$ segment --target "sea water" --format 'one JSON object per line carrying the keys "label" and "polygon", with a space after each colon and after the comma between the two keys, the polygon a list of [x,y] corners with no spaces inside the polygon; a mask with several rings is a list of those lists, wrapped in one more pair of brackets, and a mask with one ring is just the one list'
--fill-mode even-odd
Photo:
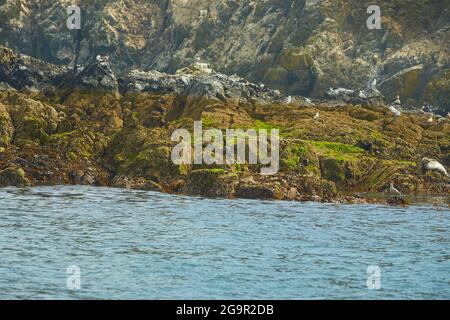
{"label": "sea water", "polygon": [[[416,204],[405,208],[376,205],[346,205],[274,201],[209,199],[170,195],[152,192],[76,186],[58,186],[20,189],[14,188],[0,189],[0,299],[283,299],[450,299],[450,212],[447,205]],[[371,285],[373,276],[377,277],[379,287]]]}

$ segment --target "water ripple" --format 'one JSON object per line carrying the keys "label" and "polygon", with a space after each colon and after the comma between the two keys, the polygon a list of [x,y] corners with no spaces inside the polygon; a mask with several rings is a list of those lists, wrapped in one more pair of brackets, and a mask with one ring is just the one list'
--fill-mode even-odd
{"label": "water ripple", "polygon": [[[248,200],[203,199],[131,190],[72,186],[0,189],[0,298],[55,299],[132,298],[175,299],[318,299],[322,298],[355,299],[446,299],[450,298],[450,213],[448,209],[436,210],[430,204],[402,208],[368,205],[345,205]],[[77,264],[81,270],[81,290],[73,291],[66,287],[66,267]],[[382,289],[368,291],[366,269],[371,264],[381,268]]]}

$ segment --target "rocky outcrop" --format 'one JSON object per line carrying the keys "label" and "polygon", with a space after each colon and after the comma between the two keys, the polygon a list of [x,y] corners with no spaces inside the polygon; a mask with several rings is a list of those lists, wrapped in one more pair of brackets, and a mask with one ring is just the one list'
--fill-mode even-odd
{"label": "rocky outcrop", "polygon": [[216,72],[203,63],[195,63],[188,67],[179,70],[174,74],[167,74],[153,70],[146,72],[134,70],[122,77],[117,77],[112,69],[109,59],[105,61],[98,61],[85,65],[78,64],[72,69],[41,62],[24,55],[16,54],[4,47],[0,47],[0,80],[9,85],[2,90],[13,88],[17,90],[32,89],[46,94],[63,90],[87,92],[106,92],[125,95],[130,94],[157,94],[161,95],[168,94],[177,95],[191,101],[199,99],[216,100],[220,102],[232,101],[239,102],[263,103],[279,101],[283,98],[279,91],[268,89],[264,84],[255,84],[235,75],[229,76]]}
{"label": "rocky outcrop", "polygon": [[[178,70],[174,75],[167,74],[156,71],[143,72],[135,70],[126,75],[123,79],[120,79],[122,94],[132,93],[169,94],[175,94],[189,101],[194,101],[199,99],[214,100],[220,103],[227,102],[267,103],[281,100],[282,96],[280,92],[268,89],[265,85],[251,83],[247,80],[236,76],[229,76],[216,72],[209,68],[207,64],[199,63],[194,63],[192,66]],[[203,66],[206,71],[201,69],[199,65]]]}
{"label": "rocky outcrop", "polygon": [[68,69],[65,67],[49,64],[25,55],[18,55],[8,48],[0,46],[0,62],[1,66],[0,71],[0,83],[2,82],[13,88],[22,90],[25,89],[32,89],[44,91],[54,90],[62,80]]}
{"label": "rocky outcrop", "polygon": [[93,91],[97,92],[101,91],[117,93],[119,91],[117,78],[110,66],[109,61],[97,61],[86,66],[77,64],[73,70],[67,73],[64,85],[69,86],[69,89],[74,89],[84,91]]}
{"label": "rocky outcrop", "polygon": [[340,100],[346,103],[356,105],[358,104],[368,106],[373,106],[373,107],[385,105],[384,97],[381,92],[374,88],[364,89],[357,89],[357,90],[341,88],[330,88],[325,94],[328,99],[335,100]]}
{"label": "rocky outcrop", "polygon": [[81,65],[77,64],[73,69],[43,62],[25,55],[15,53],[7,47],[0,46],[0,83],[4,83],[3,90],[7,90],[11,88],[18,90],[33,90],[48,94],[55,91],[64,89],[85,91],[94,90],[92,91],[118,92],[118,81],[108,62],[104,62],[96,61],[87,65]]}
{"label": "rocky outcrop", "polygon": [[[449,194],[448,177],[423,172],[418,164],[424,156],[436,159],[446,167],[450,166],[450,119],[434,117],[430,123],[430,113],[416,112],[404,112],[399,116],[394,115],[385,105],[380,94],[375,90],[349,90],[330,96],[331,100],[310,100],[297,96],[287,97],[280,92],[235,76],[228,76],[214,71],[205,64],[197,62],[170,75],[155,71],[133,71],[123,77],[116,77],[109,62],[100,57],[91,64],[71,69],[45,64],[43,70],[62,70],[55,86],[49,76],[32,88],[16,84],[12,81],[0,91],[0,170],[5,170],[4,177],[26,177],[31,185],[74,184],[110,186],[214,197],[234,197],[313,201],[339,201],[357,203],[370,200],[356,194],[360,192],[383,192],[391,182],[404,194],[420,193]],[[246,163],[237,165],[175,165],[171,159],[171,151],[174,144],[170,138],[174,129],[183,128],[193,131],[193,120],[202,120],[205,128],[279,129],[280,133],[280,172],[274,176],[260,176],[260,167]],[[18,55],[18,61],[28,61],[28,57]],[[4,184],[22,185],[21,183],[5,182]],[[24,172],[15,172],[16,168],[22,168]]]}

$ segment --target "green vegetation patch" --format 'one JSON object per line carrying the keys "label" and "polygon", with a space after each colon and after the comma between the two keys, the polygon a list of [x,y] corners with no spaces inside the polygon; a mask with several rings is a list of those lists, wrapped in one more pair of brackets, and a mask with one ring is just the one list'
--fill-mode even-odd
{"label": "green vegetation patch", "polygon": [[314,146],[319,154],[334,158],[338,160],[352,160],[356,159],[358,155],[362,155],[365,151],[361,148],[346,144],[334,142],[322,141],[310,141]]}

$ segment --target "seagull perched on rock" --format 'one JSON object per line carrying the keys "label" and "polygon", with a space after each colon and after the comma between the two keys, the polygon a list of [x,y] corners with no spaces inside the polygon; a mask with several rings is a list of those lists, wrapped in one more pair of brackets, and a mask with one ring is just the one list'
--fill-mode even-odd
{"label": "seagull perched on rock", "polygon": [[399,96],[398,94],[392,102],[392,104],[397,106],[401,106],[401,101]]}
{"label": "seagull perched on rock", "polygon": [[428,158],[423,158],[422,161],[422,169],[425,171],[436,171],[441,173],[448,177],[448,174],[444,166],[436,160]]}
{"label": "seagull perched on rock", "polygon": [[320,115],[318,111],[314,116],[313,118],[314,120],[318,120],[320,117]]}
{"label": "seagull perched on rock", "polygon": [[203,18],[207,16],[208,14],[208,10],[204,9],[203,9],[199,11],[199,14],[201,18]]}
{"label": "seagull perched on rock", "polygon": [[292,101],[292,97],[289,95],[284,101],[285,104],[290,104]]}
{"label": "seagull perched on rock", "polygon": [[395,188],[392,182],[391,181],[389,189],[389,193],[393,194],[397,196],[401,196],[402,195],[399,190]]}
{"label": "seagull perched on rock", "polygon": [[131,189],[131,182],[129,178],[127,177],[125,177],[125,188],[127,189]]}
{"label": "seagull perched on rock", "polygon": [[391,105],[388,107],[389,109],[396,117],[400,117],[401,116],[401,112],[392,105]]}
{"label": "seagull perched on rock", "polygon": [[391,112],[397,117],[398,117],[402,114],[401,113],[399,109],[401,108],[401,104],[400,97],[397,95],[396,97],[391,103],[388,107]]}
{"label": "seagull perched on rock", "polygon": [[84,67],[82,64],[75,64],[73,68],[74,73],[75,72],[79,72],[83,71]]}
{"label": "seagull perched on rock", "polygon": [[367,100],[367,97],[362,90],[359,90],[358,97],[359,95],[359,98],[366,100]]}
{"label": "seagull perched on rock", "polygon": [[106,56],[97,55],[96,57],[96,61],[101,64],[105,64],[108,63],[109,59],[109,58],[110,57]]}

